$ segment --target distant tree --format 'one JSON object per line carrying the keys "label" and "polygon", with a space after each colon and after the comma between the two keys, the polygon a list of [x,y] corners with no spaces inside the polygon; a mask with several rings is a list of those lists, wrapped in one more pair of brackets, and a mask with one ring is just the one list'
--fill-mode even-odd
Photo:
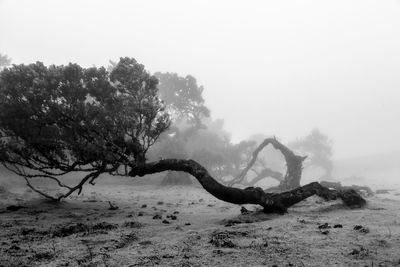
{"label": "distant tree", "polygon": [[309,155],[307,160],[309,165],[318,166],[323,168],[326,172],[323,178],[331,179],[333,168],[333,164],[332,157],[333,153],[332,146],[332,142],[327,135],[323,134],[319,129],[313,129],[310,134],[309,134],[303,138],[298,139],[288,144],[288,146],[293,149],[304,154]]}
{"label": "distant tree", "polygon": [[4,55],[0,53],[0,71],[5,67],[9,66],[11,63],[11,59],[6,55]]}
{"label": "distant tree", "polygon": [[[6,168],[25,178],[28,186],[44,196],[56,200],[67,197],[77,191],[79,194],[86,183],[94,184],[95,180],[104,173],[134,177],[169,171],[178,171],[188,173],[194,176],[204,188],[208,192],[220,200],[236,204],[257,204],[262,206],[265,212],[286,212],[287,208],[315,194],[328,199],[342,198],[346,204],[361,206],[365,204],[365,200],[353,191],[344,192],[330,190],[315,182],[289,191],[277,194],[266,193],[260,188],[251,187],[242,189],[225,186],[215,180],[202,165],[193,160],[172,158],[148,162],[146,155],[149,149],[169,126],[170,120],[163,104],[158,96],[157,79],[144,70],[144,66],[129,58],[121,58],[116,67],[110,72],[103,68],[83,68],[75,64],[64,66],[45,66],[41,63],[26,65],[15,65],[0,72],[0,160]],[[46,178],[54,181],[67,191],[58,196],[53,196],[36,188],[32,182],[37,178]],[[62,180],[63,175],[72,172],[84,175],[76,186],[65,185]],[[275,139],[263,141],[262,146],[269,144],[280,147]]]}
{"label": "distant tree", "polygon": [[199,86],[196,80],[193,76],[189,75],[182,77],[175,73],[164,73],[158,72],[154,74],[159,79],[159,86],[158,84],[160,98],[166,103],[167,107],[173,121],[185,120],[189,123],[197,126],[201,125],[202,118],[209,117],[210,113],[209,109],[205,106],[202,94],[204,90],[203,86]]}

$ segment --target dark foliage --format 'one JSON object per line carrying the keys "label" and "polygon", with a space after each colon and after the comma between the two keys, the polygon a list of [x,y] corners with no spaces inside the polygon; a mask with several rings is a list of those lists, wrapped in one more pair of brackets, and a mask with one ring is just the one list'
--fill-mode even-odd
{"label": "dark foliage", "polygon": [[[15,65],[2,71],[0,78],[0,118],[1,150],[0,159],[9,169],[26,178],[29,186],[30,179],[39,177],[53,179],[61,186],[69,189],[67,195],[81,188],[86,181],[92,182],[102,173],[117,173],[133,163],[144,163],[147,150],[170,125],[169,115],[165,111],[165,106],[158,97],[157,78],[151,75],[132,58],[122,58],[110,73],[103,68],[83,68],[75,63],[64,66],[46,66],[39,62],[28,65]],[[66,186],[57,177],[73,171],[88,172],[87,176],[75,187]]]}

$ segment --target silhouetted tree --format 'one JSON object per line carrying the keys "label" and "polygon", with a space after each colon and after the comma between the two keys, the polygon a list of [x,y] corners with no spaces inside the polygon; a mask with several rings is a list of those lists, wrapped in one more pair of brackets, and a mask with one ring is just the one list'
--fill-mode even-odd
{"label": "silhouetted tree", "polygon": [[[83,183],[92,182],[102,173],[118,173],[122,167],[145,162],[148,149],[170,125],[170,120],[164,106],[157,95],[157,79],[144,70],[144,66],[129,58],[121,58],[117,65],[110,73],[103,68],[91,68],[85,69],[75,64],[64,66],[45,66],[39,62],[28,65],[16,65],[1,72],[0,81],[0,109],[1,159],[7,168],[24,177],[30,187],[43,195],[48,196],[34,187],[30,181],[39,177],[51,179],[69,191],[61,197],[65,197],[77,190],[81,191]],[[57,178],[69,172],[83,172],[87,174],[78,185],[71,187],[64,184]]]}

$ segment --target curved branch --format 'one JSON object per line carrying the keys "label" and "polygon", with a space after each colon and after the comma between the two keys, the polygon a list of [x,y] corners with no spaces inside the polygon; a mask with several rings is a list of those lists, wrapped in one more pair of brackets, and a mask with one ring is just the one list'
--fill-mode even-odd
{"label": "curved branch", "polygon": [[40,190],[35,187],[30,183],[29,178],[25,177],[24,178],[26,182],[28,187],[30,188],[35,192],[41,195],[54,201],[57,201],[57,198],[50,195]]}
{"label": "curved branch", "polygon": [[[78,191],[78,196],[82,190],[85,183],[89,181],[90,184],[94,185],[94,180],[98,178],[102,173],[109,172],[113,172],[119,166],[113,166],[110,170],[106,170],[104,165],[98,168],[98,170],[94,172],[88,174],[84,177],[81,180],[78,184],[72,187],[64,184],[57,178],[49,175],[43,174],[32,175],[27,173],[23,168],[19,168],[18,165],[12,165],[12,169],[7,163],[3,162],[3,166],[10,171],[24,178],[26,182],[28,187],[32,189],[35,192],[45,197],[54,201],[59,201],[64,198],[66,198],[76,191]],[[35,187],[30,181],[30,179],[41,178],[53,180],[62,188],[67,188],[68,190],[66,193],[55,196],[50,195],[43,191]]]}
{"label": "curved branch", "polygon": [[326,199],[331,199],[342,198],[346,205],[360,207],[366,204],[365,200],[356,193],[351,194],[352,198],[346,197],[349,193],[330,190],[322,186],[316,182],[294,189],[290,191],[278,194],[272,193],[266,193],[259,187],[251,187],[244,189],[235,188],[222,185],[214,179],[202,165],[193,160],[173,159],[164,159],[157,162],[145,163],[132,166],[129,175],[133,177],[157,173],[165,171],[184,171],[194,176],[199,182],[205,190],[217,198],[224,201],[235,204],[257,204],[263,206],[265,212],[276,212],[281,213],[286,212],[289,207],[311,196],[316,194]]}
{"label": "curved branch", "polygon": [[302,167],[302,162],[307,158],[301,156],[295,155],[294,152],[282,144],[275,138],[267,138],[256,148],[252,154],[252,158],[243,171],[236,177],[229,182],[230,187],[231,186],[237,183],[241,183],[244,179],[248,172],[256,162],[258,155],[264,148],[270,144],[277,150],[281,152],[284,157],[287,164],[287,172],[284,179],[281,180],[280,189],[291,189],[300,186],[300,182]]}

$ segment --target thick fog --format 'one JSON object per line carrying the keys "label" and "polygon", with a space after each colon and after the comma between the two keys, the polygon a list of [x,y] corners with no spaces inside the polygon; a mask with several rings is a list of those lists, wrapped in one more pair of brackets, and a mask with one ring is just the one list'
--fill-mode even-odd
{"label": "thick fog", "polygon": [[0,52],[12,57],[12,63],[30,63],[38,60],[48,64],[65,64],[69,62],[76,62],[85,66],[107,66],[110,60],[116,60],[121,56],[134,57],[150,71],[175,72],[181,75],[192,74],[204,88],[204,96],[213,118],[225,119],[225,130],[231,133],[233,141],[237,142],[255,134],[275,135],[284,142],[288,142],[300,136],[304,136],[314,128],[318,128],[333,140],[334,158],[338,160],[367,156],[379,159],[379,155],[399,157],[400,76],[400,2],[395,0],[379,1],[154,1],[28,1],[2,0],[0,4]]}

